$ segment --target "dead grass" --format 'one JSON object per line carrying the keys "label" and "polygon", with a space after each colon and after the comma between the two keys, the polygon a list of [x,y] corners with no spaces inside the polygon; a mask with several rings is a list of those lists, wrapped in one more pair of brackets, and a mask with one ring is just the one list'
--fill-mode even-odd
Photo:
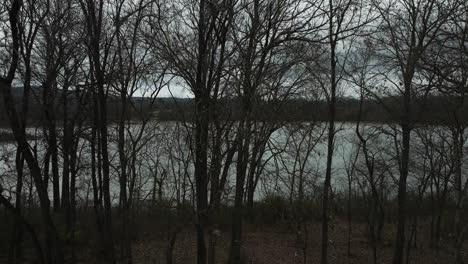
{"label": "dead grass", "polygon": [[[302,250],[295,247],[296,236],[294,232],[278,227],[267,227],[257,228],[249,226],[245,230],[243,247],[249,263],[256,264],[272,264],[303,263]],[[372,263],[372,252],[365,235],[365,224],[353,224],[353,230],[351,247],[352,256],[347,256],[347,225],[343,222],[333,224],[330,230],[329,263],[343,264],[360,263]],[[440,249],[433,249],[429,247],[428,234],[424,232],[426,226],[421,226],[419,230],[420,234],[417,247],[412,249],[410,263],[441,264],[454,263],[454,257],[448,242],[442,242]],[[164,251],[165,247],[164,233],[151,235],[138,241],[134,247],[135,263],[148,264],[165,263]],[[195,234],[188,226],[178,237],[174,254],[175,263],[180,264],[196,263],[196,245]],[[309,223],[309,234],[307,252],[308,263],[319,263],[320,257],[320,242],[321,234],[320,223]],[[394,232],[387,227],[383,240],[378,249],[379,263],[391,263],[393,251]],[[229,247],[229,232],[223,232],[217,244],[217,263],[227,263],[227,259]],[[465,254],[468,250],[468,244],[465,244]]]}

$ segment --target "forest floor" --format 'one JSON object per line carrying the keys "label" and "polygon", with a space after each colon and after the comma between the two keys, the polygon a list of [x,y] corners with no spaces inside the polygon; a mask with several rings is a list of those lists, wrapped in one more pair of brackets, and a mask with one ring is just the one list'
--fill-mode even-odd
{"label": "forest floor", "polygon": [[[298,239],[296,233],[286,228],[276,227],[270,227],[256,228],[252,226],[246,226],[244,234],[243,250],[246,257],[246,263],[259,264],[273,264],[304,263],[302,250],[298,245]],[[353,224],[351,244],[351,256],[347,255],[348,227],[346,222],[337,222],[330,227],[329,263],[335,264],[348,263],[373,263],[372,256],[372,250],[366,238],[365,224]],[[433,264],[437,263],[444,264],[455,263],[453,251],[449,242],[441,241],[439,249],[434,249],[429,246],[429,229],[424,226],[419,226],[418,233],[417,247],[411,249],[410,258],[410,263],[416,263]],[[166,263],[165,254],[167,231],[166,234],[160,233],[144,234],[134,245],[134,253],[135,263],[149,264]],[[174,252],[174,263],[179,264],[196,263],[196,244],[195,233],[188,227],[177,235]],[[308,224],[307,263],[320,263],[320,251],[321,227],[319,222]],[[383,235],[382,242],[378,247],[378,263],[391,263],[393,252],[393,242],[395,235],[393,230],[387,226]],[[230,238],[229,232],[222,232],[216,244],[216,263],[227,263]],[[464,248],[465,264],[468,260],[468,242]]]}
{"label": "forest floor", "polygon": [[[300,235],[286,223],[268,225],[264,224],[245,224],[242,248],[244,259],[244,264],[287,264],[304,263],[302,244],[306,241],[307,264],[320,263],[321,222],[315,221],[307,224],[308,235]],[[372,250],[367,239],[366,224],[361,221],[352,223],[351,244],[351,256],[347,253],[348,239],[348,226],[346,221],[335,220],[330,223],[329,234],[329,264],[358,264],[373,263]],[[169,235],[174,229],[174,223],[170,221],[163,223],[154,218],[137,217],[133,241],[133,258],[135,264],[166,264],[166,251],[168,247]],[[455,252],[450,234],[444,233],[438,248],[430,248],[430,221],[421,221],[417,233],[417,246],[410,249],[410,261],[403,263],[421,264],[450,264],[455,263]],[[183,226],[178,233],[173,253],[173,264],[196,264],[196,237],[193,224]],[[96,239],[96,233],[91,223],[82,222],[77,233],[80,242],[76,246],[76,255],[78,264],[101,264],[93,259],[100,247]],[[391,264],[394,249],[395,231],[395,224],[385,223],[382,241],[378,245],[378,264]],[[227,263],[230,241],[229,223],[221,227],[221,231],[216,243],[216,263]],[[0,264],[6,263],[6,256],[11,230],[0,228],[0,250]],[[36,263],[34,251],[30,241],[25,244],[23,255],[25,263]],[[468,240],[463,247],[464,263],[468,263]],[[118,240],[119,234],[118,224],[114,230],[114,238]],[[119,252],[118,244],[115,252]]]}

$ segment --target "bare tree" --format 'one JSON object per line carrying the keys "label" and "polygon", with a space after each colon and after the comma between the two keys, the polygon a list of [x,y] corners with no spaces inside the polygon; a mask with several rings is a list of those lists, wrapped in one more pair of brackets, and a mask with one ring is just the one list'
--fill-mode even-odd
{"label": "bare tree", "polygon": [[170,7],[163,4],[155,6],[156,15],[150,23],[154,31],[148,34],[148,39],[154,48],[155,54],[171,67],[171,74],[184,81],[185,85],[189,87],[194,96],[195,112],[193,117],[193,141],[191,145],[194,154],[197,212],[197,263],[201,264],[207,262],[207,251],[205,241],[205,233],[207,225],[208,211],[208,190],[209,124],[212,117],[211,111],[215,110],[212,104],[214,98],[218,98],[220,94],[226,59],[229,55],[229,48],[227,44],[227,36],[231,28],[235,2],[231,0],[222,1],[216,4],[203,0],[193,2],[177,4]]}
{"label": "bare tree", "polygon": [[[455,245],[457,261],[462,264],[461,247],[466,236],[467,228],[462,222],[464,222],[462,213],[465,202],[467,184],[461,172],[463,167],[464,153],[463,146],[466,141],[466,120],[462,117],[465,115],[464,110],[468,75],[467,72],[467,49],[465,44],[467,28],[466,23],[468,11],[466,3],[462,1],[454,3],[446,23],[445,23],[430,49],[431,56],[423,57],[423,63],[421,67],[428,74],[435,74],[438,80],[434,94],[440,98],[444,109],[444,117],[443,124],[450,133],[448,145],[450,150],[451,167],[453,171],[453,182],[456,195],[456,221],[453,231],[458,234],[455,239]],[[439,210],[442,210],[445,203],[446,195],[446,185],[447,177],[441,181],[436,182],[436,192],[439,203]],[[439,223],[436,226],[436,243],[440,239],[438,234],[439,230]]]}
{"label": "bare tree", "polygon": [[[153,1],[143,1],[133,2],[122,0],[116,5],[112,15],[115,33],[115,45],[111,51],[116,60],[115,65],[111,65],[110,74],[114,80],[109,84],[119,97],[118,109],[120,110],[117,127],[117,149],[119,157],[119,164],[118,168],[120,191],[120,213],[122,226],[121,251],[120,259],[126,263],[132,263],[131,227],[130,226],[131,212],[135,183],[137,179],[136,169],[141,150],[152,136],[145,133],[151,115],[143,111],[150,111],[154,98],[165,83],[159,69],[152,67],[149,61],[149,47],[143,42],[138,41],[143,37],[144,18],[148,16],[146,9]],[[140,90],[145,98],[142,103],[135,103],[133,99]],[[152,69],[154,76],[148,76],[148,69]],[[136,126],[131,122],[139,119],[140,124]],[[144,88],[145,85],[155,85],[149,90]],[[145,108],[141,108],[141,104],[146,104]],[[145,81],[152,80],[152,82]]]}
{"label": "bare tree", "polygon": [[[243,201],[245,186],[245,182],[248,172],[253,130],[256,126],[255,107],[270,99],[280,105],[282,100],[289,97],[301,83],[306,74],[303,68],[298,70],[298,74],[292,74],[302,58],[287,55],[293,55],[292,50],[296,41],[303,40],[311,30],[315,29],[314,24],[309,22],[316,18],[317,8],[312,4],[307,4],[302,8],[298,8],[302,3],[298,1],[285,1],[271,2],[257,0],[246,4],[236,21],[233,39],[236,49],[235,63],[238,70],[232,73],[238,73],[234,78],[234,86],[240,102],[240,115],[236,133],[237,147],[236,184],[230,252],[230,263],[239,263],[241,258]],[[259,156],[256,154],[251,165],[255,165]],[[275,130],[274,126],[266,133],[267,137]],[[252,166],[251,173],[256,169]]]}
{"label": "bare tree", "polygon": [[11,62],[8,68],[6,75],[0,79],[0,84],[2,92],[4,104],[8,115],[9,122],[19,149],[23,155],[35,184],[40,201],[41,212],[45,227],[48,244],[48,248],[46,251],[46,260],[50,263],[64,263],[65,261],[59,236],[50,213],[49,204],[50,203],[47,192],[46,183],[43,178],[41,169],[35,155],[31,149],[25,135],[24,129],[22,129],[18,114],[12,96],[12,85],[19,62],[20,37],[19,26],[19,15],[21,8],[21,1],[13,1],[9,9],[9,22],[11,43],[9,47],[11,50]]}
{"label": "bare tree", "polygon": [[[108,137],[107,92],[106,84],[109,84],[108,74],[109,46],[116,35],[106,31],[107,22],[104,14],[106,6],[103,0],[97,2],[88,0],[81,0],[80,4],[86,23],[87,41],[88,55],[90,63],[90,72],[91,80],[90,84],[93,90],[94,115],[93,117],[96,130],[98,151],[97,150],[98,162],[97,168],[99,173],[102,173],[102,194],[104,207],[103,214],[102,235],[101,233],[104,250],[104,260],[109,263],[115,263],[116,261],[114,246],[114,239],[112,229],[112,209],[110,189],[110,163],[108,145],[109,141]],[[102,39],[107,39],[106,43]]]}
{"label": "bare tree", "polygon": [[[407,181],[409,170],[409,160],[411,131],[414,126],[414,107],[416,100],[426,93],[427,87],[418,73],[418,65],[440,32],[441,28],[446,22],[457,1],[440,2],[436,0],[423,2],[410,0],[403,1],[379,2],[374,1],[373,4],[379,13],[382,22],[380,26],[382,33],[377,35],[373,42],[377,49],[378,58],[389,69],[386,73],[382,68],[382,76],[387,81],[380,86],[387,95],[391,94],[397,97],[402,110],[398,112],[397,118],[401,128],[401,152],[399,156],[399,167],[400,173],[398,187],[398,224],[393,264],[403,263],[403,251],[406,238],[405,233],[405,226],[407,215],[406,195],[407,191]],[[391,88],[392,92],[388,93]]]}
{"label": "bare tree", "polygon": [[324,264],[328,263],[328,228],[330,195],[332,175],[333,158],[335,146],[334,142],[336,131],[335,123],[336,119],[336,101],[343,77],[344,70],[347,66],[347,57],[354,43],[353,39],[362,34],[362,27],[370,23],[375,19],[375,15],[370,7],[363,1],[337,1],[331,0],[325,1],[321,9],[323,13],[324,29],[320,35],[324,37],[319,41],[323,44],[321,48],[324,52],[323,56],[311,62],[309,67],[312,75],[323,91],[328,105],[327,112],[328,134],[326,167],[324,184],[323,188],[322,211],[322,231],[321,254],[321,263]]}

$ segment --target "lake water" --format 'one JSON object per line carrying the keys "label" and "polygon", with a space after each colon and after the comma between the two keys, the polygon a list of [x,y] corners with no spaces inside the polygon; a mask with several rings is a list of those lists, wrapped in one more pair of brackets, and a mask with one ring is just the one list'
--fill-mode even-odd
{"label": "lake water", "polygon": [[[128,170],[129,175],[135,175],[132,184],[136,201],[144,201],[152,198],[154,189],[158,190],[162,180],[162,194],[166,199],[191,200],[193,196],[194,181],[193,176],[193,157],[190,146],[190,128],[179,122],[151,122],[142,130],[141,124],[136,123],[128,127],[126,149],[130,154],[132,150],[137,150],[138,155],[129,159],[132,169]],[[327,140],[326,123],[292,123],[279,128],[268,137],[265,152],[260,161],[263,167],[256,190],[255,199],[260,199],[268,194],[276,194],[288,197],[297,195],[299,184],[299,177],[303,179],[304,194],[312,197],[320,195],[326,166]],[[349,176],[353,171],[354,183],[364,187],[366,173],[361,150],[355,129],[356,123],[338,123],[336,127],[335,144],[332,177],[332,187],[334,191],[346,190]],[[369,139],[368,148],[376,163],[376,174],[381,176],[390,196],[393,192],[398,175],[398,162],[397,155],[401,148],[397,143],[400,137],[398,126],[387,124],[367,124],[361,124],[362,135]],[[449,131],[442,127],[421,127],[412,131],[411,152],[411,172],[409,180],[410,187],[416,185],[423,170],[427,147],[424,140],[430,140],[432,147],[448,150],[451,144]],[[79,172],[77,182],[78,203],[89,203],[92,199],[92,188],[90,176],[90,149],[88,140],[81,139],[79,143]],[[14,196],[15,184],[15,145],[11,142],[2,142],[0,146],[0,181],[7,196]],[[111,178],[113,203],[117,203],[119,190],[118,173],[120,167],[116,144],[116,127],[109,127],[110,136],[109,153],[111,164]],[[224,199],[231,202],[235,185],[235,163],[230,168]],[[43,165],[44,141],[31,139],[30,143]],[[37,128],[29,128],[27,133],[41,138],[43,132]],[[259,133],[254,133],[251,140],[254,140]],[[30,185],[30,179],[26,176],[26,182]],[[89,130],[84,129],[84,134],[89,134]],[[234,134],[232,130],[231,141]]]}

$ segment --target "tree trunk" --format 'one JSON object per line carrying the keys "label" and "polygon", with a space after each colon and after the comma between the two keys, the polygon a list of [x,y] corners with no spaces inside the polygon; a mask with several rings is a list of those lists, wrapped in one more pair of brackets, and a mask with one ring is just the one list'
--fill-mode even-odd
{"label": "tree trunk", "polygon": [[52,171],[53,194],[53,208],[56,213],[60,210],[60,189],[59,176],[58,155],[58,151],[56,137],[56,130],[55,125],[50,125],[48,131],[49,129],[49,141],[48,143],[51,155]]}
{"label": "tree trunk", "polygon": [[[246,175],[248,152],[248,141],[249,140],[245,139],[245,143],[240,147],[239,147],[236,176],[236,182],[235,197],[232,224],[231,243],[229,259],[230,264],[241,264],[241,254],[242,232],[243,201],[244,189],[244,183]],[[241,127],[240,130],[244,130],[243,125],[244,124],[240,124]],[[244,139],[239,141],[244,142]],[[241,138],[245,138],[242,135]]]}
{"label": "tree trunk", "polygon": [[[22,254],[23,232],[23,224],[19,221],[15,221],[13,228],[12,235],[12,242],[10,246],[9,258],[9,263],[22,263]],[[24,159],[21,154],[21,153],[18,149],[16,152],[16,161],[17,181],[15,199],[15,207],[16,213],[20,218],[22,215],[22,195],[23,179],[24,175],[23,171],[24,167]]]}
{"label": "tree trunk", "polygon": [[129,207],[127,191],[128,184],[127,165],[127,159],[125,151],[125,121],[127,118],[127,95],[126,90],[122,88],[123,92],[121,94],[121,104],[122,110],[118,126],[118,148],[120,164],[120,194],[121,216],[122,227],[121,248],[121,260],[123,263],[132,264],[132,257],[130,236],[129,229]]}
{"label": "tree trunk", "polygon": [[405,242],[405,237],[406,213],[406,199],[407,193],[406,193],[409,160],[410,138],[410,128],[408,124],[402,124],[402,152],[401,163],[400,176],[398,186],[398,205],[397,232],[395,248],[393,259],[393,264],[403,264],[403,257]]}
{"label": "tree trunk", "polygon": [[195,132],[195,146],[196,150],[195,165],[196,190],[197,218],[197,222],[196,226],[197,232],[197,264],[206,264],[207,257],[207,253],[205,241],[205,227],[207,219],[208,202],[207,191],[207,183],[208,185],[207,176],[207,155],[208,133],[208,121],[206,116],[207,112],[206,104],[206,100],[198,100],[197,106],[201,107],[197,110],[198,116]]}
{"label": "tree trunk", "polygon": [[323,189],[322,214],[322,229],[321,252],[321,264],[328,264],[328,231],[329,209],[329,195],[331,184],[332,165],[334,149],[335,124],[336,98],[336,90],[337,86],[336,75],[336,58],[335,53],[337,36],[333,32],[333,5],[331,0],[330,1],[330,14],[331,14],[329,23],[330,27],[329,31],[330,49],[331,52],[330,57],[330,71],[331,75],[330,82],[331,87],[330,96],[328,104],[328,132],[327,151],[327,155],[325,179]]}
{"label": "tree trunk", "polygon": [[207,35],[206,37],[207,26],[206,17],[208,14],[205,0],[200,0],[199,7],[198,34],[198,52],[196,72],[195,91],[195,101],[196,105],[195,113],[196,117],[195,130],[195,175],[196,195],[197,217],[196,229],[197,231],[197,264],[206,264],[207,258],[207,252],[205,238],[205,230],[207,222],[208,198],[208,149],[209,111],[209,106],[210,92],[206,82],[207,52]]}

